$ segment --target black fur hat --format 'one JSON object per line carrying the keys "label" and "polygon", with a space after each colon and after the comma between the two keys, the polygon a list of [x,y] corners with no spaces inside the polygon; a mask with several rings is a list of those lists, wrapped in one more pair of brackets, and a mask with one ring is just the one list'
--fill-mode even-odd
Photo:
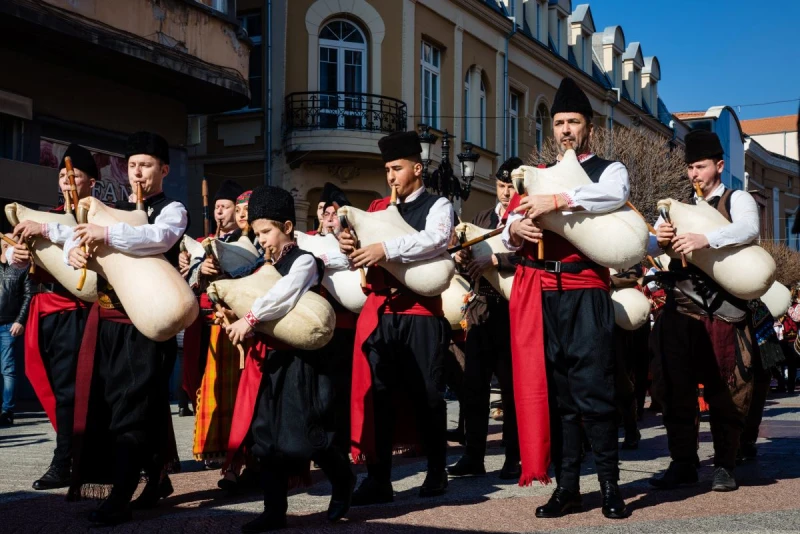
{"label": "black fur hat", "polygon": [[724,155],[724,150],[716,133],[704,130],[693,130],[685,136],[684,140],[686,145],[685,154],[685,163],[690,164],[705,159],[722,158]]}
{"label": "black fur hat", "polygon": [[295,226],[296,222],[296,217],[294,201],[292,195],[287,191],[281,188],[267,185],[255,188],[250,198],[248,208],[248,223],[252,224],[255,220],[264,219],[280,222],[291,221]]}
{"label": "black fur hat", "polygon": [[385,163],[418,155],[423,151],[420,143],[418,134],[414,131],[406,131],[404,132],[395,132],[381,138],[378,142],[382,157]]}
{"label": "black fur hat", "polygon": [[141,131],[133,134],[128,138],[126,146],[125,156],[126,162],[132,155],[142,154],[146,154],[160,159],[163,164],[168,164],[170,163],[168,142],[161,136],[154,133]]}
{"label": "black fur hat", "polygon": [[496,179],[502,182],[507,183],[511,183],[511,172],[524,164],[520,158],[516,157],[511,157],[504,162],[499,168],[496,174]]}
{"label": "black fur hat", "polygon": [[339,207],[346,206],[350,206],[351,204],[343,191],[333,183],[327,182],[324,186],[320,199],[320,202],[324,202],[324,209],[335,204]]}
{"label": "black fur hat", "polygon": [[585,93],[572,78],[566,77],[562,81],[555,95],[553,104],[551,108],[551,117],[554,118],[557,113],[578,113],[583,114],[586,118],[590,122],[593,116],[593,111],[589,100]]}
{"label": "black fur hat", "polygon": [[239,196],[244,192],[244,188],[236,182],[232,180],[225,180],[219,187],[213,201],[222,200],[230,200],[235,204]]}
{"label": "black fur hat", "polygon": [[77,144],[70,144],[61,160],[58,170],[64,169],[66,166],[65,161],[66,157],[70,157],[73,168],[79,169],[91,178],[98,179],[99,172],[95,160],[89,150]]}

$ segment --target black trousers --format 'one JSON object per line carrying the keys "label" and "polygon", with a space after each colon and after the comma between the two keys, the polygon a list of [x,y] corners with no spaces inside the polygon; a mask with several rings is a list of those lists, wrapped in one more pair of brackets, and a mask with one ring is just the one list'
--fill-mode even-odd
{"label": "black trousers", "polygon": [[518,461],[520,456],[513,386],[508,303],[504,300],[492,304],[488,318],[483,323],[470,326],[466,338],[464,378],[462,403],[464,414],[466,454],[481,461],[485,456],[488,431],[488,415],[490,404],[491,379],[493,374],[497,376],[500,386],[503,404],[503,435],[507,460]]}
{"label": "black trousers", "polygon": [[692,463],[697,462],[698,427],[696,423],[697,413],[697,384],[704,384],[704,398],[709,406],[709,418],[714,447],[714,465],[734,470],[736,455],[753,391],[753,380],[746,381],[736,366],[733,379],[729,382],[721,376],[711,339],[702,321],[678,312],[668,304],[654,325],[651,346],[654,356],[652,363],[654,382],[652,392],[662,406],[671,458],[675,462]]}
{"label": "black trousers", "polygon": [[[765,370],[762,364],[761,357],[753,357],[753,390],[751,403],[745,421],[745,425],[740,437],[740,444],[753,444],[757,441],[760,425],[762,420],[767,398],[769,393],[772,375],[769,370]],[[781,342],[782,347],[785,344]]]}
{"label": "black trousers", "polygon": [[62,468],[70,467],[72,456],[72,435],[74,416],[75,382],[77,362],[83,332],[88,312],[87,308],[47,315],[39,320],[39,349],[56,402],[56,447],[53,457],[52,464]]}
{"label": "black trousers", "polygon": [[634,331],[629,331],[615,326],[614,341],[616,357],[616,390],[618,407],[626,433],[637,431],[637,414],[640,410],[638,393],[642,390],[642,382],[646,382],[649,365],[649,346],[650,324],[649,320],[645,325]]}
{"label": "black trousers", "polygon": [[613,341],[614,311],[608,291],[599,289],[543,292],[543,313],[551,427],[551,453],[558,485],[575,492],[579,491],[580,461],[582,446],[582,424],[590,441],[600,482],[619,479],[617,421],[615,390],[615,358]]}
{"label": "black trousers", "polygon": [[377,463],[369,465],[369,475],[385,481],[390,481],[395,424],[395,414],[394,398],[397,393],[411,405],[403,408],[413,410],[418,434],[427,455],[429,470],[444,470],[446,463],[446,403],[443,396],[444,388],[444,355],[449,343],[449,324],[441,317],[394,314],[387,313],[380,316],[378,326],[365,343],[365,347],[372,373]]}

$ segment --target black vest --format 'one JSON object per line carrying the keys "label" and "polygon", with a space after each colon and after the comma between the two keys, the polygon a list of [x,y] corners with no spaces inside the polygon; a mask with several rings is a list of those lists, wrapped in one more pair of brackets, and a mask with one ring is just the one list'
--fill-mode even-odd
{"label": "black vest", "polygon": [[398,203],[397,206],[399,212],[404,220],[417,231],[424,231],[426,224],[427,216],[431,208],[441,197],[429,194],[427,191],[423,191],[421,195],[413,201],[405,203]]}
{"label": "black vest", "polygon": [[[173,202],[177,202],[183,206],[181,202],[170,199],[162,192],[144,200],[146,212],[147,211],[149,224],[154,224],[155,220],[164,208]],[[180,249],[180,242],[186,230],[184,227],[184,231],[178,240],[164,255],[168,262],[177,268]],[[121,210],[132,211],[136,210],[136,204],[125,201],[118,201],[114,207]],[[189,224],[188,213],[187,209],[187,229]]]}
{"label": "black vest", "polygon": [[600,177],[608,166],[616,162],[603,159],[596,155],[587,159],[581,163],[582,167],[592,181],[592,182],[597,183]]}
{"label": "black vest", "polygon": [[[294,262],[303,255],[311,255],[313,258],[313,254],[302,249],[297,246],[294,246],[287,252],[273,265],[281,276],[285,276],[289,273]],[[317,275],[318,283],[313,287],[316,287],[321,281],[324,270],[324,263],[318,258],[314,257],[315,263],[317,270]]]}

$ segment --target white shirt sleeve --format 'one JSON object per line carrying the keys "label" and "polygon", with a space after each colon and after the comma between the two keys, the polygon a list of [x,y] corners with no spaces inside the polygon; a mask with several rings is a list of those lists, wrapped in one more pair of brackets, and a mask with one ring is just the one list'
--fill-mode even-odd
{"label": "white shirt sleeve", "polygon": [[518,251],[522,246],[515,246],[510,243],[510,231],[511,223],[524,217],[521,213],[509,213],[504,230],[501,234],[501,238],[504,245],[508,250],[513,251]]}
{"label": "white shirt sleeve", "polygon": [[64,245],[67,241],[71,239],[75,228],[57,223],[52,222],[47,224],[47,238],[53,243],[60,245]]}
{"label": "white shirt sleeve", "polygon": [[350,270],[350,263],[347,256],[339,251],[334,250],[321,254],[319,257],[323,262],[326,269],[335,270]]}
{"label": "white shirt sleeve", "polygon": [[606,213],[611,212],[623,206],[629,197],[630,191],[629,178],[627,170],[621,162],[613,162],[602,173],[597,183],[592,183],[578,187],[565,193],[569,200],[570,206],[579,206],[588,212],[597,213]]}
{"label": "white shirt sleeve", "polygon": [[164,253],[171,249],[178,241],[184,233],[187,227],[188,217],[186,210],[179,202],[173,202],[164,207],[153,223],[134,227],[126,223],[118,223],[107,228],[108,245],[117,250],[137,256],[146,256]]}
{"label": "white shirt sleeve", "polygon": [[[647,247],[647,254],[655,258],[663,253],[663,250],[658,244],[656,236],[652,234],[648,234],[649,236]],[[656,229],[665,222],[663,218],[659,216],[659,217],[654,225],[655,230]]]}
{"label": "white shirt sleeve", "polygon": [[265,322],[281,318],[291,311],[302,296],[317,282],[318,275],[315,258],[311,255],[305,254],[295,260],[288,274],[284,276],[262,297],[255,300],[251,308],[251,313],[260,322]]}
{"label": "white shirt sleeve", "polygon": [[425,229],[419,232],[400,237],[383,242],[384,250],[388,261],[397,261],[404,263],[425,260],[435,257],[446,250],[453,228],[454,213],[451,202],[444,198],[440,198],[430,209],[426,219]]}
{"label": "white shirt sleeve", "polygon": [[731,200],[730,213],[732,221],[730,225],[724,227],[705,234],[711,248],[718,249],[724,247],[748,244],[754,241],[759,236],[759,213],[757,204],[749,193],[737,190],[732,193]]}

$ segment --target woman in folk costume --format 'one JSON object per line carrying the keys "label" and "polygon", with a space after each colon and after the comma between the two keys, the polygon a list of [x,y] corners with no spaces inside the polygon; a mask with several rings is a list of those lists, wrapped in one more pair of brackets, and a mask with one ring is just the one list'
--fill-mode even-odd
{"label": "woman in folk costume", "polygon": [[[697,453],[698,431],[695,421],[697,407],[696,388],[698,383],[704,384],[704,398],[710,408],[710,422],[714,445],[714,475],[712,485],[713,491],[730,491],[738,488],[734,475],[737,450],[752,396],[752,365],[754,337],[747,303],[719,289],[721,307],[711,309],[691,298],[699,286],[715,288],[717,284],[695,266],[682,267],[680,261],[672,260],[669,267],[670,278],[664,278],[668,296],[666,305],[654,326],[651,338],[653,382],[652,393],[662,406],[672,462],[662,476],[651,479],[650,483],[657,488],[668,489],[697,481]],[[655,226],[658,235],[651,237],[651,254],[659,254],[658,247],[671,247],[675,253],[687,253],[704,248],[719,249],[752,243],[759,236],[759,212],[756,202],[747,192],[727,189],[721,182],[724,152],[716,133],[696,129],[685,136],[688,179],[701,190],[706,201],[732,223],[706,234],[687,233],[677,236],[671,224],[659,218]],[[696,193],[691,202],[698,201]]]}
{"label": "woman in folk costume", "polygon": [[[399,214],[417,232],[380,243],[376,243],[356,250],[353,235],[346,229],[340,235],[340,250],[347,255],[355,267],[367,267],[368,296],[357,323],[354,353],[351,407],[351,451],[355,461],[368,462],[368,476],[353,495],[353,505],[384,503],[394,500],[391,480],[393,449],[414,446],[419,439],[427,453],[428,471],[420,492],[421,498],[444,494],[448,484],[446,468],[446,404],[444,398],[443,358],[449,342],[450,328],[444,317],[441,297],[424,297],[412,292],[379,265],[383,262],[413,262],[434,258],[445,251],[451,236],[455,218],[452,205],[447,199],[428,194],[422,182],[421,148],[417,134],[413,131],[393,133],[379,140],[388,186],[396,188]],[[368,211],[382,211],[390,205],[388,197],[373,202]],[[402,409],[396,409],[396,401],[405,403]],[[414,436],[414,421],[418,435]]]}
{"label": "woman in folk costume", "polygon": [[[465,418],[465,454],[448,471],[451,476],[479,475],[485,473],[484,461],[488,432],[488,420],[486,416],[489,409],[491,377],[494,373],[498,378],[502,394],[503,410],[503,438],[506,458],[499,476],[505,480],[518,480],[521,474],[519,463],[519,445],[512,379],[512,361],[509,334],[508,301],[485,280],[481,280],[475,297],[468,303],[466,311],[467,326],[463,391],[461,403]],[[497,205],[477,214],[472,223],[489,231],[501,226],[514,190],[511,179],[511,172],[524,164],[519,158],[509,158],[496,172]],[[491,255],[484,260],[473,259],[467,251],[460,251],[456,256],[456,262],[464,265],[470,278],[474,281],[479,280],[484,271],[494,265],[499,271],[512,272],[516,269],[516,254],[508,253]]]}
{"label": "woman in folk costume", "polygon": [[[255,344],[250,348],[238,394],[229,458],[236,453],[243,442],[247,442],[253,455],[260,459],[265,510],[258,518],[242,527],[242,532],[261,532],[285,527],[290,485],[309,480],[310,460],[315,461],[332,482],[332,495],[327,516],[330,521],[337,521],[347,514],[355,480],[344,452],[336,446],[335,425],[333,414],[334,392],[330,375],[335,369],[324,348],[311,352],[288,347],[274,348],[280,343],[255,332]],[[303,294],[318,287],[322,274],[322,267],[312,254],[298,248],[293,237],[296,216],[293,198],[289,192],[273,186],[263,186],[254,190],[250,200],[248,219],[262,246],[269,254],[282,278],[272,289],[254,302],[249,313],[226,328],[231,342],[237,345],[253,334],[257,323],[279,319],[291,311]],[[232,312],[226,312],[230,320],[236,319]]]}
{"label": "woman in folk costume", "polygon": [[[72,451],[72,433],[74,413],[75,378],[78,352],[88,310],[87,304],[70,293],[44,270],[38,268],[32,277],[39,290],[31,301],[25,336],[25,363],[26,375],[56,431],[56,446],[49,469],[32,485],[35,490],[45,490],[70,486]],[[72,190],[67,174],[65,159],[70,157],[74,170],[75,185],[79,199],[91,196],[98,172],[94,158],[88,150],[76,144],[70,144],[59,165],[59,185],[66,199]],[[45,239],[62,246],[72,234],[72,230],[57,223],[41,224],[30,221],[22,221],[14,228],[14,237],[21,241],[30,238]],[[31,261],[27,246],[20,244],[6,252],[12,265],[26,265]],[[52,210],[58,213],[64,213],[64,204]]]}
{"label": "woman in folk costume", "polygon": [[[529,195],[512,199],[503,240],[509,250],[518,251],[522,258],[516,272],[509,305],[514,389],[522,463],[521,484],[550,481],[547,473],[551,452],[558,486],[549,501],[535,510],[537,517],[558,517],[582,508],[579,484],[583,425],[590,440],[602,493],[602,513],[608,518],[624,518],[628,513],[618,487],[618,445],[614,379],[614,314],[609,292],[609,270],[591,261],[566,239],[537,227],[536,218],[551,211],[607,213],[622,207],[629,196],[628,173],[623,164],[601,159],[590,152],[593,112],[588,98],[572,78],[565,78],[557,91],[551,111],[555,138],[560,154],[572,148],[593,183],[559,195]],[[536,243],[544,238],[544,258],[536,258]]]}
{"label": "woman in folk costume", "polygon": [[[78,491],[83,484],[113,484],[111,492],[99,508],[90,513],[89,521],[103,524],[116,524],[131,519],[130,500],[138,485],[141,469],[147,470],[148,483],[135,505],[143,508],[155,506],[160,499],[173,491],[161,468],[178,462],[169,406],[169,379],[178,351],[175,337],[161,343],[149,339],[133,325],[111,287],[98,279],[99,301],[90,309],[78,359],[75,401],[75,450],[73,466],[73,491]],[[64,252],[71,266],[79,270],[87,265],[88,256],[82,245],[102,244],[132,256],[150,256],[162,253],[177,270],[179,249],[178,245],[187,227],[188,213],[183,204],[167,198],[162,189],[163,181],[169,173],[169,147],[164,137],[148,132],[138,132],[129,137],[126,148],[130,186],[141,184],[149,224],[135,227],[122,222],[107,227],[88,223],[75,226],[73,239],[67,241]],[[119,201],[116,208],[134,210],[135,204]]]}

